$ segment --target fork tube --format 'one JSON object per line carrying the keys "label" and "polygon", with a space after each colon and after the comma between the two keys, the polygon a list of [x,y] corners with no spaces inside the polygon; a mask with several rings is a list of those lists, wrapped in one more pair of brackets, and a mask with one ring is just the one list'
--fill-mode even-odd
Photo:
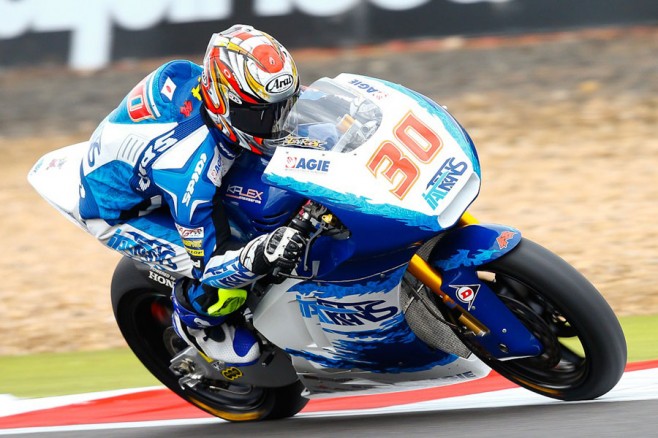
{"label": "fork tube", "polygon": [[[424,259],[415,254],[410,261],[408,267],[408,272],[420,281],[442,300],[449,308],[460,313],[458,320],[478,336],[482,336],[488,332],[488,328],[470,314],[441,289],[442,283],[442,279],[439,273],[434,270]],[[476,219],[468,213],[464,213],[459,222],[461,226],[478,223]]]}

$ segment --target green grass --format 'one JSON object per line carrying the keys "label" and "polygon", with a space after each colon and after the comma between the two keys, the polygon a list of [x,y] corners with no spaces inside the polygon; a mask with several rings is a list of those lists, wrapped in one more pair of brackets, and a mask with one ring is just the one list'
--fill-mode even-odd
{"label": "green grass", "polygon": [[128,348],[99,351],[68,353],[53,353],[22,356],[8,356],[0,357],[0,394],[10,394],[20,397],[40,397],[157,385],[161,384],[146,369]]}
{"label": "green grass", "polygon": [[648,316],[621,317],[620,321],[626,337],[628,346],[628,362],[633,362],[658,359],[658,315],[651,315]]}
{"label": "green grass", "polygon": [[[0,357],[0,394],[10,394],[20,397],[39,397],[158,385],[158,381],[152,377],[127,348],[103,351]],[[628,343],[629,362],[658,359],[658,315],[620,318]]]}

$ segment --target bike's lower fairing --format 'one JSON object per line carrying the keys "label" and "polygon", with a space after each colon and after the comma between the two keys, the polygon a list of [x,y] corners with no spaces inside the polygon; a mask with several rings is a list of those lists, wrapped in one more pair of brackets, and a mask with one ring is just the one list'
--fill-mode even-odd
{"label": "bike's lower fairing", "polygon": [[[414,333],[406,318],[403,295],[409,292],[402,280],[408,265],[403,264],[380,273],[344,282],[312,280],[298,281],[288,280],[290,285],[270,292],[258,306],[254,318],[255,327],[292,356],[294,366],[311,395],[325,392],[389,390],[400,382],[405,388],[453,382],[455,378],[472,379],[485,376],[490,371],[477,360],[463,358],[427,344]],[[472,225],[447,231],[429,258],[444,281],[443,291],[461,305],[486,327],[486,332],[477,337],[478,342],[493,356],[503,360],[538,355],[542,350],[541,344],[517,319],[477,275],[477,269],[513,249],[521,237],[516,229],[494,225]],[[355,274],[348,262],[337,269]],[[280,327],[281,313],[287,314],[283,320],[291,322],[291,326]],[[301,319],[305,326],[291,327]],[[435,318],[435,325],[445,324]]]}
{"label": "bike's lower fairing", "polygon": [[290,355],[298,375],[308,390],[308,396],[339,392],[362,393],[382,392],[455,383],[455,380],[468,380],[484,377],[491,371],[473,356],[465,358],[429,346],[415,335],[405,318],[405,311],[400,304],[402,290],[401,281],[406,269],[405,265],[362,279],[343,282],[301,281],[288,280],[277,289],[269,292],[258,305],[254,315],[254,326]]}

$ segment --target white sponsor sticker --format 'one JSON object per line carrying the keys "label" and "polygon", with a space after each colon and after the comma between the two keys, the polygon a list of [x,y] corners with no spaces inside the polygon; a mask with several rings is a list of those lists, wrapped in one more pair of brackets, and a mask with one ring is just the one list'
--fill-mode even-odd
{"label": "white sponsor sticker", "polygon": [[187,228],[176,224],[176,227],[181,237],[188,239],[199,239],[204,237],[204,227],[192,228]]}

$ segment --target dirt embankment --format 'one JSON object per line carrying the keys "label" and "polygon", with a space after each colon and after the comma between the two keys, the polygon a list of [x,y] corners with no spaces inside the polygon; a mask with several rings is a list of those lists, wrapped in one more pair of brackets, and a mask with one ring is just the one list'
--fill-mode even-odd
{"label": "dirt embankment", "polygon": [[[658,208],[658,57],[658,28],[599,30],[601,31],[502,40],[484,39],[469,41],[452,39],[406,45],[391,44],[367,49],[295,53],[304,82],[346,71],[380,77],[410,86],[447,106],[470,133],[479,149],[483,172],[483,188],[471,211],[483,221],[505,223],[521,228],[524,235],[554,250],[582,271],[598,287],[619,315],[658,313],[658,256],[656,243]],[[5,248],[0,259],[2,317],[0,321],[0,355],[34,352],[108,348],[124,345],[113,319],[108,292],[111,275],[119,256],[104,248],[61,217],[31,190],[24,178],[32,164],[46,151],[87,138],[97,122],[112,109],[135,83],[157,64],[146,63],[123,63],[92,75],[76,75],[57,69],[0,73],[0,151],[1,206],[0,231]]]}

